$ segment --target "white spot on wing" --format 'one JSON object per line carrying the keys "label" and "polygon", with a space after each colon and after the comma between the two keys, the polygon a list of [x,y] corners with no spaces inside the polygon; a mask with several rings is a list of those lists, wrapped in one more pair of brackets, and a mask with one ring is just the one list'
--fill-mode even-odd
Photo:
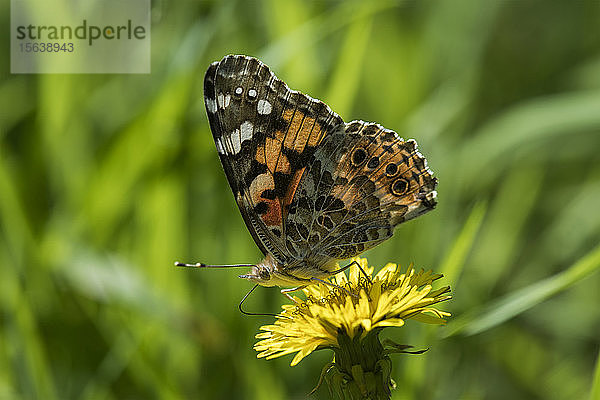
{"label": "white spot on wing", "polygon": [[254,89],[250,89],[248,92],[248,96],[252,98],[255,98],[257,95],[257,91]]}
{"label": "white spot on wing", "polygon": [[222,141],[223,148],[225,153],[233,153],[233,149],[230,138],[222,137],[222,140],[224,140],[224,142]]}
{"label": "white spot on wing", "polygon": [[217,138],[215,142],[217,149],[218,153],[223,154],[225,153],[222,145],[221,138]]}
{"label": "white spot on wing", "polygon": [[210,99],[208,97],[205,101],[208,111],[212,113],[215,113],[217,109],[216,101],[214,99]]}
{"label": "white spot on wing", "polygon": [[236,129],[231,135],[230,137],[232,145],[232,150],[233,154],[237,154],[239,153],[241,149],[240,130]]}
{"label": "white spot on wing", "polygon": [[272,109],[272,107],[271,103],[266,100],[260,100],[258,101],[257,106],[257,112],[260,114],[266,115],[271,113]]}
{"label": "white spot on wing", "polygon": [[236,96],[237,95],[241,95],[243,92],[243,88],[241,87],[237,87],[235,91]]}
{"label": "white spot on wing", "polygon": [[231,97],[229,94],[225,96],[223,93],[219,93],[217,97],[218,106],[221,108],[225,108],[229,105]]}
{"label": "white spot on wing", "polygon": [[240,133],[241,141],[242,143],[247,140],[251,140],[253,135],[253,125],[250,121],[246,121],[240,125]]}

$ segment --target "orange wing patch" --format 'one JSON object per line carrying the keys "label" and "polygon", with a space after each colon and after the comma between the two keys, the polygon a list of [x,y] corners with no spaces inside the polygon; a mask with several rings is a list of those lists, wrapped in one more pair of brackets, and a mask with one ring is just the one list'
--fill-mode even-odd
{"label": "orange wing patch", "polygon": [[260,211],[264,211],[258,213],[263,221],[267,226],[281,226],[283,220],[281,206],[278,198],[271,199],[263,197],[263,193],[274,190],[275,186],[273,176],[269,173],[263,173],[265,174],[258,175],[252,182],[249,189],[249,193],[253,204]]}
{"label": "orange wing patch", "polygon": [[306,115],[298,110],[286,109],[283,114],[284,120],[289,123],[288,134],[284,144],[286,148],[294,150],[301,153],[307,145],[314,148],[322,139],[326,132],[322,128],[320,124],[312,117]]}
{"label": "orange wing patch", "polygon": [[258,146],[255,156],[255,159],[262,164],[265,164],[271,173],[280,172],[288,174],[291,172],[291,166],[286,156],[281,151],[283,136],[281,132],[277,131],[275,138],[267,137],[264,145]]}
{"label": "orange wing patch", "polygon": [[306,116],[301,112],[290,109],[286,109],[283,113],[283,118],[288,124],[287,134],[279,130],[274,133],[274,137],[267,137],[264,145],[259,145],[255,154],[255,159],[259,162],[266,165],[271,174],[278,172],[288,174],[292,173],[290,164],[288,159],[281,151],[282,147],[302,153],[306,146],[314,147],[321,141],[326,132],[316,120],[312,117]]}
{"label": "orange wing patch", "polygon": [[[305,167],[294,172],[288,158],[282,151],[284,147],[302,154],[307,146],[314,147],[318,145],[326,134],[326,130],[318,123],[314,117],[308,116],[299,110],[287,109],[281,114],[287,125],[285,132],[279,130],[274,132],[273,137],[267,137],[264,143],[258,146],[254,156],[255,160],[267,167],[267,172],[256,177],[249,188],[250,196],[255,208],[261,219],[267,226],[274,227],[281,226],[284,218],[283,214],[287,208],[291,204],[300,181],[305,171]],[[277,172],[292,176],[284,198],[275,198],[267,194],[268,199],[262,196],[275,190],[274,176]]]}
{"label": "orange wing patch", "polygon": [[283,198],[283,203],[284,207],[289,206],[292,202],[296,191],[302,177],[306,168],[306,167],[296,171],[290,183],[284,199]]}

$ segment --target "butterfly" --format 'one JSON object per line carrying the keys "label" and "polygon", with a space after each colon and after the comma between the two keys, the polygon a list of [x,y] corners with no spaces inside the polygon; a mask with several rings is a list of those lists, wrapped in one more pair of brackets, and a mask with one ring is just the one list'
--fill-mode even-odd
{"label": "butterfly", "polygon": [[436,207],[436,180],[413,140],[404,140],[396,133],[377,124],[359,120],[346,123],[324,103],[289,87],[274,75],[269,67],[256,58],[242,55],[228,55],[208,68],[204,81],[204,101],[216,148],[235,199],[245,223],[255,242],[265,256],[261,263],[224,266],[176,263],[182,266],[207,267],[252,267],[248,273],[240,276],[262,286],[301,287],[320,281],[338,272],[337,263],[361,253],[392,237],[396,225],[424,214]]}

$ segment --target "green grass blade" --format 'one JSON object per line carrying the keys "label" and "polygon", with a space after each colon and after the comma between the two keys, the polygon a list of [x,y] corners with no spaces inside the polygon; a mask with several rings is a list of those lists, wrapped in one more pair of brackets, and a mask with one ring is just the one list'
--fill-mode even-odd
{"label": "green grass blade", "polygon": [[547,299],[567,289],[579,281],[600,269],[600,245],[597,245],[593,250],[568,269],[556,275],[543,280],[516,291],[492,303],[480,313],[481,317],[477,318],[474,313],[458,318],[449,324],[447,336],[451,336],[460,333],[467,335],[474,335],[490,329],[520,314]]}
{"label": "green grass blade", "polygon": [[345,40],[336,63],[337,67],[332,76],[332,81],[325,97],[328,103],[335,104],[335,108],[340,115],[347,116],[351,114],[352,106],[354,100],[358,89],[366,51],[369,45],[369,39],[373,16],[368,14],[368,9],[364,8],[361,13],[366,15],[363,19],[359,19],[353,22],[347,31]]}
{"label": "green grass blade", "polygon": [[468,254],[471,249],[476,238],[477,234],[486,214],[487,206],[486,202],[479,202],[474,206],[463,227],[447,255],[440,265],[439,272],[443,273],[446,278],[446,282],[451,286],[455,285],[462,271]]}
{"label": "green grass blade", "polygon": [[600,126],[600,91],[582,91],[534,100],[524,104],[520,104],[488,123],[476,133],[476,137],[464,147],[464,154],[461,158],[465,163],[463,180],[472,181],[479,175],[481,170],[502,171],[498,168],[488,168],[501,160],[502,155],[527,143],[539,142],[546,146],[556,146],[556,139],[574,132],[590,132],[590,142],[597,137],[597,130]]}
{"label": "green grass blade", "polygon": [[592,387],[591,389],[590,396],[590,400],[599,400],[600,398],[600,351],[599,349],[596,362],[595,371],[593,377]]}
{"label": "green grass blade", "polygon": [[322,13],[312,18],[284,36],[266,46],[258,55],[262,59],[268,62],[271,67],[275,70],[282,64],[286,62],[296,54],[304,52],[314,44],[358,19],[365,18],[369,15],[374,15],[387,9],[392,8],[397,4],[387,1],[365,3],[364,7],[358,2],[342,2],[333,9]]}

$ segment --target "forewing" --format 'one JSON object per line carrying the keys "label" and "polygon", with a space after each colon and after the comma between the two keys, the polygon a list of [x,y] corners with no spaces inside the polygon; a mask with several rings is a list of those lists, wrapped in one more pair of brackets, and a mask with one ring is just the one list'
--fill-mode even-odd
{"label": "forewing", "polygon": [[287,212],[299,184],[317,148],[327,135],[344,126],[343,121],[323,103],[299,92],[291,90],[271,72],[267,66],[255,58],[235,55],[229,56],[210,66],[205,76],[204,91],[206,109],[217,150],[235,198],[245,222],[255,241],[264,254],[270,253],[283,265],[293,258],[285,244]]}

